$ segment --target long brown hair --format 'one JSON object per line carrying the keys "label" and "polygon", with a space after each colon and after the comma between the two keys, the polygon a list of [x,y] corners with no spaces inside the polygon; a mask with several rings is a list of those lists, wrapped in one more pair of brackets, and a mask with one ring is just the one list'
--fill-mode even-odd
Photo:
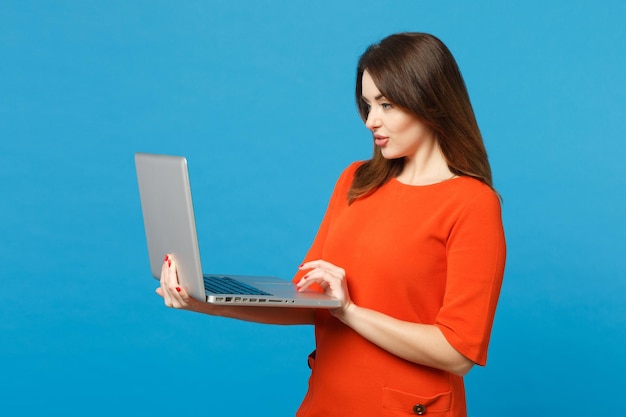
{"label": "long brown hair", "polygon": [[[483,141],[471,104],[465,84],[457,64],[449,49],[436,37],[423,33],[398,33],[390,36],[367,48],[358,63],[355,94],[359,112],[364,122],[368,115],[368,107],[362,98],[362,76],[366,69],[380,92],[394,104],[406,110],[428,125],[435,133],[444,157],[451,172],[476,178],[493,188],[491,171]],[[387,160],[383,157],[379,147],[375,146],[373,157],[358,168],[352,185],[348,193],[348,200],[351,204],[356,199],[372,192],[392,178],[400,174],[404,165],[404,158]]]}

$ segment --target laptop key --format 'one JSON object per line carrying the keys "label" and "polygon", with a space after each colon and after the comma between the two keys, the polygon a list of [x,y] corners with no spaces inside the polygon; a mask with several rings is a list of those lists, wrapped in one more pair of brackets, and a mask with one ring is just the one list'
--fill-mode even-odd
{"label": "laptop key", "polygon": [[271,294],[249,285],[238,281],[230,277],[226,277],[204,276],[204,285],[207,292],[214,294],[234,294],[257,295],[273,295]]}

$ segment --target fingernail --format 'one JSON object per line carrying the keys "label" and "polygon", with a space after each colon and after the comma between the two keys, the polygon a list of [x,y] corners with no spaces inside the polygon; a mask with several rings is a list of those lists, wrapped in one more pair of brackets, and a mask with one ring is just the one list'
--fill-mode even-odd
{"label": "fingernail", "polygon": [[181,292],[181,288],[180,287],[176,287],[176,291],[179,292]]}
{"label": "fingernail", "polygon": [[169,255],[166,254],[164,258],[164,262],[168,260]]}
{"label": "fingernail", "polygon": [[171,267],[171,263],[172,263],[171,259],[168,259],[168,267]]}

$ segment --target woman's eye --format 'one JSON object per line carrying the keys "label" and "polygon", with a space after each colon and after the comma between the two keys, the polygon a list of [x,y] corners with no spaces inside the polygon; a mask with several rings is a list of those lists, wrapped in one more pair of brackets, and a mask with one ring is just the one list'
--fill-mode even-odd
{"label": "woman's eye", "polygon": [[382,103],[381,105],[383,109],[388,110],[386,109],[391,109],[393,107],[391,103]]}

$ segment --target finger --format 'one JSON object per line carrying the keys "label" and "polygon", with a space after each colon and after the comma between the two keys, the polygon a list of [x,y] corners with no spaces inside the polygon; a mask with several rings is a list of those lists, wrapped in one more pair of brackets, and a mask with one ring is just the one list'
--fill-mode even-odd
{"label": "finger", "polygon": [[172,303],[171,307],[174,308],[180,309],[186,307],[188,303],[185,300],[181,294],[183,292],[183,288],[178,286],[176,286],[171,292],[171,297]]}
{"label": "finger", "polygon": [[303,291],[307,288],[314,283],[316,283],[321,286],[325,290],[333,285],[330,284],[334,281],[338,281],[337,277],[327,271],[317,268],[308,273],[296,284],[299,290]]}
{"label": "finger", "polygon": [[166,306],[177,308],[181,308],[185,303],[181,301],[179,293],[181,289],[178,279],[177,272],[177,267],[174,258],[169,254],[165,256],[161,279],[161,289],[163,293]]}
{"label": "finger", "polygon": [[299,269],[303,270],[308,269],[312,269],[320,267],[323,265],[325,261],[318,259],[319,260],[314,260],[306,262],[300,265]]}
{"label": "finger", "polygon": [[[180,299],[177,300],[175,297],[170,297],[171,303],[167,306],[172,308],[185,309],[192,309],[195,304],[200,303],[194,299],[187,293],[183,287],[178,287],[176,292],[180,294]],[[154,291],[163,298],[166,291],[163,287],[159,287]]]}
{"label": "finger", "polygon": [[177,297],[174,298],[174,307],[182,309],[192,309],[194,304],[198,303],[198,301],[191,297],[184,287],[177,287],[176,289],[177,293]]}
{"label": "finger", "polygon": [[161,272],[160,281],[161,294],[164,300],[165,306],[172,307],[172,300],[171,296],[170,291],[168,291],[170,276],[170,258],[171,260],[170,254],[166,255],[163,263]]}
{"label": "finger", "polygon": [[316,282],[316,281],[312,279],[308,279],[308,277],[304,277],[296,284],[298,291],[304,291],[308,288],[314,283]]}
{"label": "finger", "polygon": [[303,270],[319,268],[339,274],[345,274],[345,271],[341,268],[327,261],[320,259],[312,261],[306,262],[300,265],[299,269]]}
{"label": "finger", "polygon": [[196,311],[201,311],[201,306],[205,306],[206,304],[195,299],[190,295],[184,287],[176,287],[176,294],[172,297],[173,303],[172,308]]}
{"label": "finger", "polygon": [[167,282],[166,289],[171,301],[170,307],[181,308],[187,304],[182,298],[181,294],[183,290],[179,283],[177,274],[177,270],[176,263],[173,257],[169,256],[167,260]]}
{"label": "finger", "polygon": [[320,278],[330,282],[331,280],[335,280],[339,282],[343,281],[345,276],[343,270],[343,269],[335,267],[336,268],[330,269],[320,267],[316,267],[308,272],[304,277],[311,278]]}

